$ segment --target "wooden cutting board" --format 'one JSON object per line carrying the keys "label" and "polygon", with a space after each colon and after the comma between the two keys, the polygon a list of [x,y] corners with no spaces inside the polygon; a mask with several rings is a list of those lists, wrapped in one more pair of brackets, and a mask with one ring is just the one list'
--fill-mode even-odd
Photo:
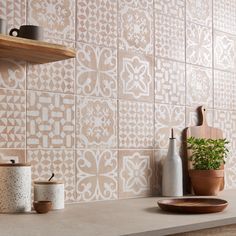
{"label": "wooden cutting board", "polygon": [[[210,139],[208,138],[215,139],[222,139],[223,137],[223,131],[218,128],[216,128],[208,126],[207,120],[206,117],[206,108],[203,106],[199,107],[201,119],[201,123],[199,126],[195,126],[187,128],[186,138],[193,137],[199,138],[203,138]],[[192,169],[192,164],[190,160],[189,159],[188,162],[188,169]],[[189,158],[191,154],[191,152],[189,149],[187,152],[187,157]],[[224,188],[224,179],[221,186],[221,190],[225,189]],[[224,165],[222,165],[221,169],[224,169]]]}

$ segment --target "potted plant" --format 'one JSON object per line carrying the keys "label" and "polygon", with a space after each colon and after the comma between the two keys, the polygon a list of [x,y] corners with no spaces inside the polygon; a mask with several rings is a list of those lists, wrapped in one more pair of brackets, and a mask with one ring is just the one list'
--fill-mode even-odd
{"label": "potted plant", "polygon": [[223,167],[229,151],[226,146],[229,142],[225,139],[208,139],[191,137],[187,139],[188,147],[191,151],[190,160],[193,168],[189,170],[189,173],[193,189],[196,195],[217,195],[220,190],[224,180],[224,169]]}

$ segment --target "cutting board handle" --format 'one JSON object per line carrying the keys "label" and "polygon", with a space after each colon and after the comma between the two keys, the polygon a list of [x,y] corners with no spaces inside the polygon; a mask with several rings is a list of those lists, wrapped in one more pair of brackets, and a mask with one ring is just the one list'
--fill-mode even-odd
{"label": "cutting board handle", "polygon": [[208,126],[206,115],[207,110],[206,110],[205,106],[201,106],[200,109],[200,113],[202,117],[202,121],[201,126]]}

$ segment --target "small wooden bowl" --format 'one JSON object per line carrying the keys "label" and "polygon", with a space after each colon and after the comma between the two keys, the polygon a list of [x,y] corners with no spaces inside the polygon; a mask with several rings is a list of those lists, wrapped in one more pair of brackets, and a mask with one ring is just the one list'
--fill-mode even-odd
{"label": "small wooden bowl", "polygon": [[37,213],[42,214],[49,212],[52,208],[52,202],[50,201],[34,201],[33,204],[34,208]]}

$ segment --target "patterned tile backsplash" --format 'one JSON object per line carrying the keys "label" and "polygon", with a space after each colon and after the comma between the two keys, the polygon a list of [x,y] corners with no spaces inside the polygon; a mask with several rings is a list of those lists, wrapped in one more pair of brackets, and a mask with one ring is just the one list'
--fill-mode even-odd
{"label": "patterned tile backsplash", "polygon": [[181,135],[184,127],[198,124],[197,107],[204,104],[208,109],[207,114],[208,124],[222,129],[226,138],[230,140],[230,157],[226,167],[226,188],[236,187],[236,53],[236,0],[139,0],[60,0],[7,0],[0,3],[0,18],[5,18],[8,23],[8,31],[23,24],[34,24],[43,26],[45,31],[45,41],[67,45],[76,49],[77,58],[48,64],[38,65],[2,58],[0,60],[0,160],[4,162],[14,159],[20,162],[31,162],[33,180],[47,180],[54,171],[56,180],[65,182],[65,202],[83,202],[148,196],[161,193],[161,163],[167,152],[170,127],[174,128],[178,141],[178,148],[181,152]]}

